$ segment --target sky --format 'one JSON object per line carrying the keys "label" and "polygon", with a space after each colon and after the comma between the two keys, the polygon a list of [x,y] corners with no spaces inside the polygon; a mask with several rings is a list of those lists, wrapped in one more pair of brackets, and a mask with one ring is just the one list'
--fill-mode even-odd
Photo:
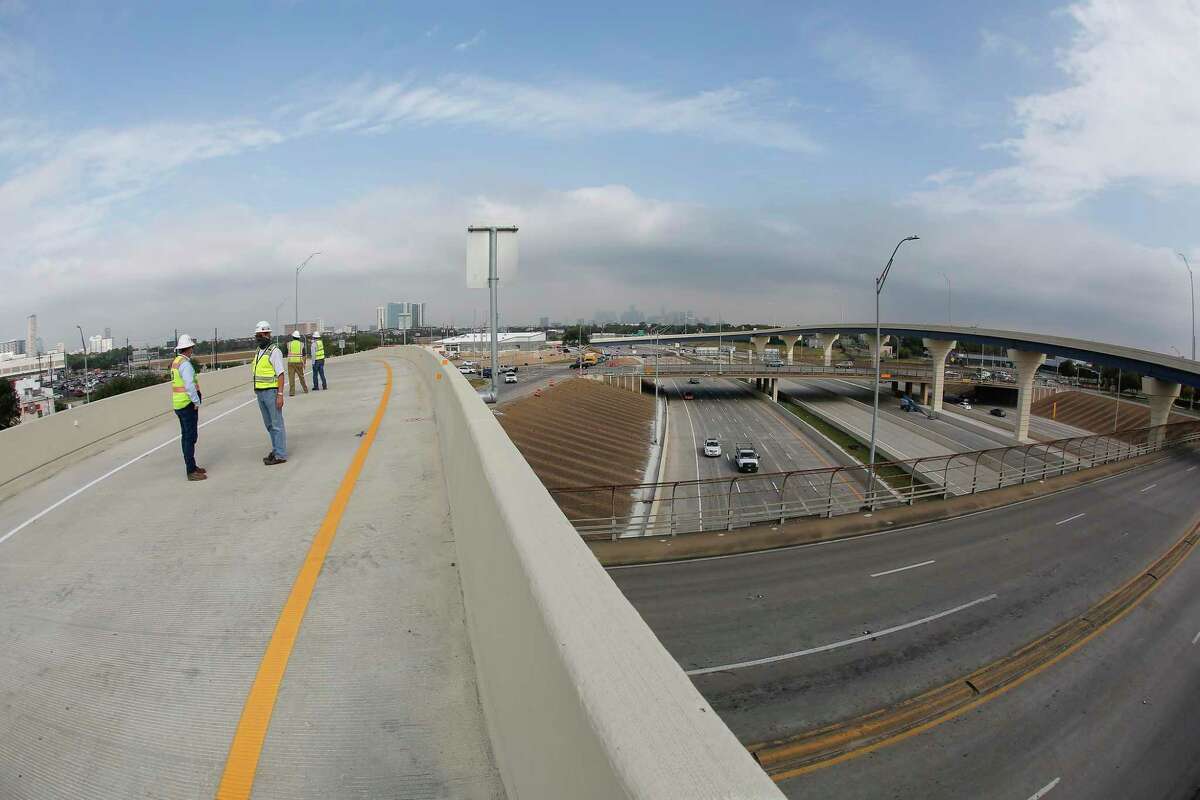
{"label": "sky", "polygon": [[299,281],[300,318],[367,324],[386,301],[425,301],[434,323],[462,326],[486,315],[487,290],[466,289],[466,226],[472,224],[518,225],[520,262],[516,274],[500,277],[502,325],[592,316],[596,310],[690,310],[701,317],[784,325],[872,319],[875,279],[899,238],[919,235],[899,253],[881,300],[885,321],[943,321],[1092,338],[1187,356],[1192,345],[1188,274],[1178,250],[1200,267],[1200,157],[1200,0],[973,3],[911,2],[504,4],[330,2],[70,3],[0,0],[0,339],[23,337],[26,315],[36,312],[47,347],[111,327],[117,340],[162,341],[176,329],[198,335],[246,335],[259,319],[293,318],[295,266],[319,250]]}

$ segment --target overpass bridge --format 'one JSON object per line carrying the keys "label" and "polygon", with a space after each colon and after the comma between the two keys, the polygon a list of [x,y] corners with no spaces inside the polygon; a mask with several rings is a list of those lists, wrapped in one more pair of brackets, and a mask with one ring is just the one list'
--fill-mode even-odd
{"label": "overpass bridge", "polygon": [[329,360],[330,390],[285,401],[290,461],[267,470],[260,462],[268,446],[243,367],[201,373],[204,395],[198,452],[210,478],[201,484],[185,482],[168,384],[142,389],[0,432],[0,797],[33,799],[418,797],[425,798],[777,798],[781,795],[601,568],[483,403],[456,369],[424,348],[393,347]]}
{"label": "overpass bridge", "polygon": [[824,352],[824,366],[831,366],[833,345],[840,336],[862,336],[875,360],[881,345],[893,336],[921,338],[931,355],[930,376],[933,411],[941,411],[945,379],[946,358],[960,341],[1006,348],[1014,367],[1016,389],[1018,394],[1014,434],[1018,442],[1027,441],[1034,380],[1038,369],[1049,354],[1127,370],[1143,375],[1143,392],[1149,399],[1151,426],[1166,425],[1171,408],[1183,385],[1200,387],[1200,364],[1191,360],[1120,345],[1045,334],[966,326],[913,323],[886,323],[880,325],[880,340],[875,340],[875,323],[829,323],[778,327],[752,330],[636,336],[594,337],[590,343],[596,346],[678,343],[696,344],[717,341],[747,341],[753,344],[761,363],[769,342],[777,340],[783,344],[787,363],[794,364],[794,347],[804,336],[815,336]]}

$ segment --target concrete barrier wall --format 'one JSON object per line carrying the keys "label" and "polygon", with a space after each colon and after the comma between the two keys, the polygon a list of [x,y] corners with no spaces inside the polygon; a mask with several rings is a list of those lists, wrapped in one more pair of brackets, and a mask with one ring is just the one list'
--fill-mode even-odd
{"label": "concrete barrier wall", "polygon": [[782,794],[742,747],[602,569],[469,383],[452,367],[427,350],[408,346],[399,353],[428,384],[433,399],[479,689],[495,754],[510,800],[643,798],[693,800],[709,798],[782,798]]}
{"label": "concrete barrier wall", "polygon": [[[0,431],[0,487],[43,467],[47,467],[64,458],[144,424],[172,414],[170,383],[164,383],[78,406],[69,410]],[[213,371],[204,371],[199,374],[200,385],[206,402],[234,389],[245,387],[249,396],[249,368],[244,365]]]}

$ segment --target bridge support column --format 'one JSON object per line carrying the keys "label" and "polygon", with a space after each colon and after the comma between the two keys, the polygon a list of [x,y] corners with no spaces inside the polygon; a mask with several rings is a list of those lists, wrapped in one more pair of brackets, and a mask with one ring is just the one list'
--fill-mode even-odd
{"label": "bridge support column", "polygon": [[1015,368],[1018,387],[1017,411],[1015,433],[1015,438],[1018,443],[1028,442],[1028,434],[1030,411],[1032,401],[1033,385],[1037,370],[1045,360],[1045,354],[1032,352],[1015,350],[1010,348],[1007,353]]}
{"label": "bridge support column", "polygon": [[880,346],[886,346],[891,338],[891,334],[883,334],[880,338],[877,344],[873,335],[868,334],[863,336],[871,355],[872,365],[875,361],[877,352]]}
{"label": "bridge support column", "polygon": [[832,365],[832,351],[834,343],[840,338],[840,334],[832,334],[826,333],[824,334],[818,334],[816,338],[819,347],[823,348],[823,364],[828,367]]}
{"label": "bridge support column", "polygon": [[780,336],[783,342],[786,350],[786,362],[790,365],[794,363],[794,348],[796,344],[802,337],[800,336]]}
{"label": "bridge support column", "polygon": [[891,381],[891,387],[893,396],[898,396],[900,392],[899,387],[899,381]]}
{"label": "bridge support column", "polygon": [[[1157,426],[1167,424],[1175,399],[1179,396],[1181,389],[1181,384],[1161,380],[1149,377],[1142,377],[1142,392],[1147,395],[1150,412],[1150,426]],[[1166,433],[1160,430],[1152,433],[1151,445],[1160,445]]]}
{"label": "bridge support column", "polygon": [[764,361],[765,351],[769,338],[765,336],[752,336],[751,340],[757,354],[758,360],[760,362]]}
{"label": "bridge support column", "polygon": [[925,388],[922,389],[923,395],[923,403],[932,402],[932,411],[936,413],[942,411],[944,388],[945,364],[947,356],[956,347],[956,340],[940,340],[925,338],[922,343],[930,353],[932,360],[933,377],[932,394],[931,400],[927,397]]}
{"label": "bridge support column", "polygon": [[778,403],[778,379],[769,379],[770,393],[772,401]]}
{"label": "bridge support column", "polygon": [[924,382],[920,384],[920,401],[921,405],[929,405],[930,399],[929,385]]}

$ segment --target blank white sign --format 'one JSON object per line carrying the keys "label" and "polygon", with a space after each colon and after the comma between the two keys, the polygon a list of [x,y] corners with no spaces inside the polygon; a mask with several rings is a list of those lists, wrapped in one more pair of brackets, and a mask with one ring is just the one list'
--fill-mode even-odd
{"label": "blank white sign", "polygon": [[489,264],[489,240],[490,236],[488,231],[479,231],[467,233],[466,265],[467,271],[467,288],[487,288],[488,284]]}
{"label": "blank white sign", "polygon": [[[489,269],[489,231],[468,232],[466,260],[467,264],[467,288],[487,288]],[[497,277],[508,283],[516,277],[518,265],[518,255],[517,234],[513,232],[498,232],[496,237],[497,241]]]}

